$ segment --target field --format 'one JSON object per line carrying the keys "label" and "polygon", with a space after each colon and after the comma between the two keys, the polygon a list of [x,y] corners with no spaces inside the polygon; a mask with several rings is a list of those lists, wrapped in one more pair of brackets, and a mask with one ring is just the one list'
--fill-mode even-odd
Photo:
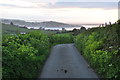
{"label": "field", "polygon": [[20,34],[20,32],[26,32],[26,33],[31,31],[33,30],[29,30],[24,28],[20,28],[16,26],[7,24],[2,24],[2,32],[3,36],[5,34]]}
{"label": "field", "polygon": [[[2,34],[5,35],[9,34],[7,35],[12,34],[20,34],[22,32],[28,33],[32,31],[35,31],[31,29],[21,28],[14,25],[6,24],[2,24]],[[36,31],[40,31],[46,34],[53,34],[57,32],[58,31],[51,31],[39,30],[35,30]]]}

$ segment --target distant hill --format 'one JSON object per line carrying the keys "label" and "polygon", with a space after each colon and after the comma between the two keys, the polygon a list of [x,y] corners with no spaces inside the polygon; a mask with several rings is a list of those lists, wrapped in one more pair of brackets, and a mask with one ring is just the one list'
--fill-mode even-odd
{"label": "distant hill", "polygon": [[10,24],[12,21],[14,25],[17,25],[21,27],[27,26],[25,27],[42,27],[47,28],[50,27],[48,28],[53,27],[59,27],[63,28],[70,27],[83,27],[80,25],[76,25],[63,23],[54,21],[50,21],[40,22],[27,22],[23,20],[7,19],[0,19],[1,22],[6,24]]}
{"label": "distant hill", "polygon": [[80,27],[82,26],[69,24],[59,22],[51,21],[47,21],[45,22],[41,22],[41,26],[42,25],[45,27]]}

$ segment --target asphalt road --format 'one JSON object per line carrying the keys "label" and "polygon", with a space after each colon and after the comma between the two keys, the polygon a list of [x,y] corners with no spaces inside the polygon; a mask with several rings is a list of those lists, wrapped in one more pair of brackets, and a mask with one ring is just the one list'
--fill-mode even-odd
{"label": "asphalt road", "polygon": [[62,44],[54,46],[49,57],[46,62],[43,68],[41,75],[40,74],[39,78],[98,78],[97,76],[93,70],[94,69],[91,69],[83,57],[77,50],[74,45],[75,44]]}

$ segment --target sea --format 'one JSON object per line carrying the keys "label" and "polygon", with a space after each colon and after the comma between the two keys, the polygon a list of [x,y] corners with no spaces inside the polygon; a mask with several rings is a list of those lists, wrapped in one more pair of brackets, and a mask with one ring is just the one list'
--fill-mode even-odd
{"label": "sea", "polygon": [[[46,30],[62,30],[62,26],[61,28],[59,27],[45,27],[47,28],[42,27]],[[87,29],[89,28],[98,27],[100,25],[81,25]],[[74,28],[79,29],[82,27],[63,27],[68,31],[70,31],[74,29]],[[41,27],[27,27],[28,29],[32,28],[35,29],[39,29]]]}

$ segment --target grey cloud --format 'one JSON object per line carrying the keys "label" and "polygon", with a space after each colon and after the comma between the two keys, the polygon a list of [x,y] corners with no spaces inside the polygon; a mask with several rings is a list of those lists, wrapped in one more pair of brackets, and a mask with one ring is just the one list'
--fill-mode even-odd
{"label": "grey cloud", "polygon": [[118,3],[116,2],[57,2],[57,3],[53,5],[51,4],[48,5],[48,8],[67,8],[72,7],[85,8],[97,8],[110,9],[118,8]]}
{"label": "grey cloud", "polygon": [[[47,6],[43,6],[43,8],[72,8],[70,7],[75,8],[73,7],[77,8],[75,7],[80,8],[97,8],[110,9],[114,9],[118,8],[118,3],[116,2],[58,2],[54,4],[48,3]],[[37,6],[26,6],[28,7],[24,6],[26,7],[22,6],[13,4],[0,4],[0,6],[12,7],[23,8],[40,8]]]}

